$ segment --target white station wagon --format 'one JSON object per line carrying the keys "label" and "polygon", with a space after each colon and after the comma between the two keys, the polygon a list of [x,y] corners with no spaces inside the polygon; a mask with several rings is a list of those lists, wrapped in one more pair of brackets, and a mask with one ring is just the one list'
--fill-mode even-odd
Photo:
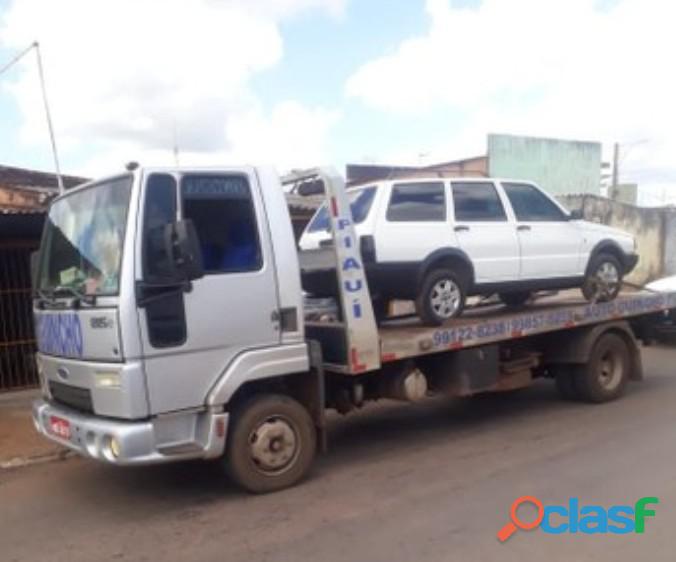
{"label": "white station wagon", "polygon": [[[477,178],[415,178],[380,182],[350,189],[348,193],[370,288],[381,310],[391,298],[415,300],[417,313],[426,324],[438,325],[462,312],[467,296],[498,294],[505,305],[516,306],[526,303],[533,291],[581,287],[587,300],[612,300],[620,290],[623,276],[634,268],[638,260],[635,240],[630,234],[607,226],[583,221],[579,213],[570,213],[533,183],[525,181]],[[331,243],[328,231],[329,219],[326,207],[320,207],[300,239],[300,250],[317,249]],[[334,276],[311,272],[303,275],[303,288],[312,295],[329,296],[333,291],[330,281]]]}

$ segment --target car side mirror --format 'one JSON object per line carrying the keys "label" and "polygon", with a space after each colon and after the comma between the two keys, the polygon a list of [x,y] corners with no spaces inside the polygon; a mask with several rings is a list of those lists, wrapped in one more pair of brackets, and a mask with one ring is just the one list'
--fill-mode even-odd
{"label": "car side mirror", "polygon": [[200,242],[193,222],[189,219],[184,219],[165,225],[164,235],[165,249],[173,267],[173,272],[177,281],[191,281],[203,277],[204,272]]}
{"label": "car side mirror", "polygon": [[577,209],[573,210],[569,213],[569,219],[572,220],[581,220],[583,219],[583,215],[581,210]]}

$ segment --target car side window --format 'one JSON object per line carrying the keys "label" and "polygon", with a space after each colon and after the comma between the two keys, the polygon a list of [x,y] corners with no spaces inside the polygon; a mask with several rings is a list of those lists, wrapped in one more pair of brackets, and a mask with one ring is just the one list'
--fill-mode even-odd
{"label": "car side window", "polygon": [[443,182],[412,182],[410,183],[400,183],[393,186],[386,215],[387,220],[393,222],[417,222],[444,221],[446,217],[446,206]]}
{"label": "car side window", "polygon": [[477,221],[498,222],[507,221],[507,217],[503,206],[493,182],[452,182],[452,189],[456,221]]}
{"label": "car side window", "polygon": [[184,176],[181,180],[181,192],[184,218],[192,220],[199,239],[205,273],[210,274],[255,271],[262,268],[262,257],[254,206],[250,187],[246,177],[239,175],[191,175]]}
{"label": "car side window", "polygon": [[538,222],[549,221],[566,221],[567,217],[561,209],[545,195],[532,185],[519,183],[503,182],[503,187],[513,209],[517,220]]}

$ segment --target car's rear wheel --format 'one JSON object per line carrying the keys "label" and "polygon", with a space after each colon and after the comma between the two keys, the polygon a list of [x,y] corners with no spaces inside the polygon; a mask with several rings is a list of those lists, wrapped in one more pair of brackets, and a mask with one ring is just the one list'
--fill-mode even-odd
{"label": "car's rear wheel", "polygon": [[521,306],[529,300],[531,296],[531,292],[527,291],[515,291],[517,292],[500,293],[499,296],[500,300],[506,305],[512,307],[516,307]]}
{"label": "car's rear wheel", "polygon": [[588,269],[588,271],[582,287],[582,292],[586,300],[597,302],[605,302],[613,300],[619,294],[622,284],[622,268],[618,259],[613,255],[606,253],[601,253],[593,257]]}
{"label": "car's rear wheel", "polygon": [[459,316],[464,308],[466,296],[466,289],[462,277],[448,268],[431,270],[425,277],[416,301],[416,311],[424,323],[428,325],[437,326],[452,318]]}

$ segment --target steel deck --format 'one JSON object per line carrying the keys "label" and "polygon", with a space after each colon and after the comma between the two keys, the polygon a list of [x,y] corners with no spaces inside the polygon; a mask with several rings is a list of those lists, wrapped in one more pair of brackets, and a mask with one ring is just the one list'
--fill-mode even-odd
{"label": "steel deck", "polygon": [[658,293],[644,291],[620,294],[615,300],[606,303],[590,304],[572,292],[541,299],[516,311],[499,304],[484,308],[466,311],[461,317],[436,328],[423,326],[417,319],[395,320],[386,323],[379,328],[381,359],[383,363],[444,351],[466,348],[611,321],[629,318],[676,308],[676,292]]}

